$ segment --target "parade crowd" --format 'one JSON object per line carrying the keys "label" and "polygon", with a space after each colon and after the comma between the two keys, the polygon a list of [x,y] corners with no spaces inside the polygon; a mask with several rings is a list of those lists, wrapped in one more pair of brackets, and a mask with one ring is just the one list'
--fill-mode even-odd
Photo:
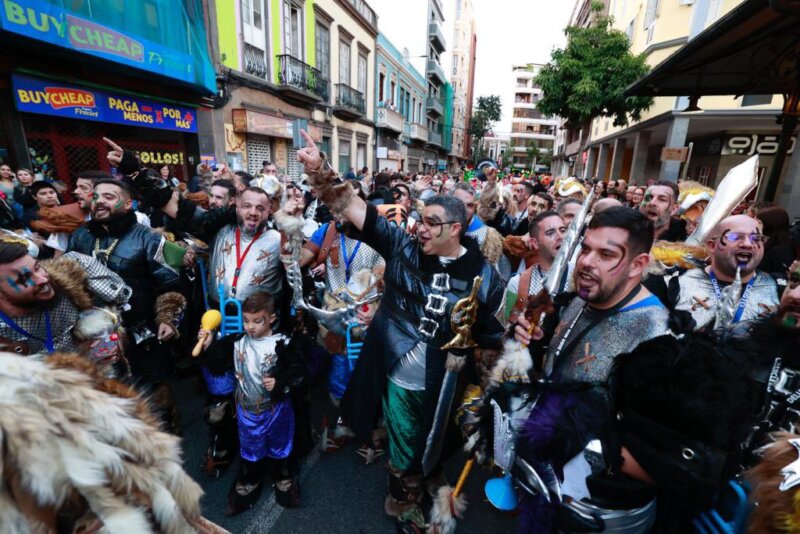
{"label": "parade crowd", "polygon": [[[299,486],[299,466],[315,445],[331,455],[352,441],[366,463],[387,462],[385,513],[396,519],[398,532],[452,532],[464,511],[463,481],[447,480],[441,465],[459,451],[466,451],[465,478],[473,466],[494,472],[486,497],[501,510],[517,509],[520,532],[683,532],[742,510],[753,533],[800,530],[800,435],[795,435],[800,409],[800,228],[783,208],[748,200],[751,189],[631,177],[630,183],[502,171],[491,160],[456,173],[351,172],[339,177],[305,131],[300,179],[287,178],[268,160],[257,175],[203,164],[185,183],[171,176],[169,167],[147,168],[134,153],[106,138],[112,174],[92,168],[67,178],[70,203],[61,184],[35,180],[31,171],[0,165],[0,435],[3,445],[0,520],[20,532],[42,528],[71,533],[104,525],[111,531],[213,531],[199,510],[199,487],[180,469],[181,424],[172,390],[179,369],[196,374],[204,385],[208,448],[202,465],[208,478],[238,470],[228,496],[228,514],[244,513],[270,488],[282,507],[311,506]],[[335,419],[322,423],[311,416],[312,391],[323,383]]]}

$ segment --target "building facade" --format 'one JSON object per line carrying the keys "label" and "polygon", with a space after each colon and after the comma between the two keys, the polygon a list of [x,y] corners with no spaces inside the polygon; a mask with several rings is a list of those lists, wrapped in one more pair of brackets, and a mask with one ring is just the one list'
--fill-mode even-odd
{"label": "building facade", "polygon": [[531,63],[512,67],[512,75],[514,94],[510,139],[512,154],[511,166],[515,169],[523,169],[528,168],[538,172],[549,170],[552,159],[558,121],[553,117],[544,116],[537,108],[537,104],[542,96],[542,89],[535,84],[535,79],[543,65]]}
{"label": "building facade", "polygon": [[452,138],[449,156],[449,165],[451,169],[460,167],[470,159],[470,141],[467,131],[471,120],[472,106],[474,95],[474,81],[477,40],[475,18],[472,4],[472,0],[454,0],[453,33],[453,41],[450,72],[453,95],[452,111],[453,115],[451,124]]}
{"label": "building facade", "polygon": [[296,179],[302,170],[297,161],[293,138],[294,127],[307,124],[308,132],[327,154],[334,168],[343,174],[370,166],[373,156],[374,130],[372,121],[374,106],[372,91],[377,17],[367,3],[360,0],[277,1],[261,0],[218,0],[209,4],[210,19],[215,20],[212,44],[212,55],[225,79],[226,103],[214,111],[210,127],[212,143],[207,147],[218,161],[225,161],[234,169],[258,173],[266,160],[275,163],[281,173]]}
{"label": "building facade", "polygon": [[503,160],[509,152],[510,142],[510,137],[507,135],[496,135],[489,131],[483,139],[483,153],[484,157],[491,159],[497,162],[498,167],[502,167]]}
{"label": "building facade", "polygon": [[407,53],[403,54],[381,33],[376,40],[375,113],[376,147],[374,168],[378,170],[400,170],[414,172],[423,172],[425,158],[419,155],[424,153],[428,141],[425,112],[427,89],[426,80],[411,64]]}
{"label": "building facade", "polygon": [[216,100],[217,80],[209,57],[202,1],[190,0],[178,3],[144,1],[88,3],[6,0],[0,15],[0,161],[14,168],[28,168],[43,179],[63,181],[69,191],[77,172],[93,169],[111,170],[106,157],[109,148],[101,138],[107,137],[138,153],[143,163],[156,167],[168,165],[174,177],[189,178],[199,160],[202,124]]}
{"label": "building facade", "polygon": [[[579,157],[584,164],[583,175],[603,179],[625,179],[632,183],[643,183],[651,179],[678,180],[682,175],[715,188],[730,169],[755,154],[759,155],[759,175],[765,178],[770,174],[781,129],[774,119],[781,111],[782,101],[779,95],[744,95],[740,97],[708,96],[691,103],[687,97],[659,97],[639,121],[624,127],[614,127],[612,119],[598,118],[589,125],[587,148]],[[673,3],[654,0],[615,0],[609,3],[609,14],[613,17],[615,27],[627,34],[634,54],[644,53],[650,66],[655,66],[740,3],[742,0],[699,0]],[[790,156],[784,169],[776,200],[794,216],[800,215],[800,161]],[[689,162],[662,160],[662,148],[690,147],[692,147]],[[761,198],[763,189],[752,192],[752,198]]]}
{"label": "building facade", "polygon": [[407,57],[411,64],[425,79],[426,98],[423,104],[423,117],[421,125],[426,129],[427,140],[424,147],[408,146],[409,159],[416,158],[422,160],[422,167],[425,172],[446,169],[449,147],[445,144],[451,134],[443,135],[448,118],[445,106],[448,79],[444,67],[447,63],[447,46],[443,26],[444,12],[441,0],[422,0],[411,2],[381,2],[376,5],[381,20],[389,21],[404,20],[414,20],[415,24],[382,24],[381,34],[399,50],[408,51]]}

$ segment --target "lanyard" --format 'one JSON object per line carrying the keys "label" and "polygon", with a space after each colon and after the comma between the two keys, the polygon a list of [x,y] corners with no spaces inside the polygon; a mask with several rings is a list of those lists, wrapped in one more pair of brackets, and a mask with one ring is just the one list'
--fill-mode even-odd
{"label": "lanyard", "polygon": [[44,314],[45,320],[46,338],[41,338],[28,332],[20,326],[4,313],[0,311],[0,319],[8,325],[12,329],[23,336],[41,341],[45,346],[48,353],[53,353],[55,350],[50,318],[49,311],[45,311]]}
{"label": "lanyard", "polygon": [[348,258],[346,246],[345,236],[342,234],[340,234],[340,242],[341,246],[342,254],[345,264],[345,270],[346,282],[349,282],[350,276],[350,267],[360,247],[361,243],[360,241],[357,241],[352,253]]}
{"label": "lanyard", "polygon": [[240,253],[240,230],[237,226],[235,233],[236,261],[236,268],[235,270],[231,288],[231,294],[235,297],[239,277],[242,265],[249,252],[252,245],[258,240],[262,233],[262,230],[259,230],[245,249],[243,254]]}
{"label": "lanyard", "polygon": [[[735,323],[739,322],[742,318],[748,298],[757,276],[755,274],[747,284],[744,291],[740,297],[736,312],[732,322]],[[722,293],[715,275],[713,271],[709,271],[709,276],[715,295],[718,304],[722,302]]]}
{"label": "lanyard", "polygon": [[[641,288],[641,284],[637,284],[620,302],[613,307],[600,313],[578,334],[570,341],[568,349],[565,353],[569,354],[581,340],[606,318],[621,310],[637,296]],[[564,364],[560,365],[559,357],[564,349],[566,343],[578,321],[588,306],[586,303],[580,310],[562,337],[552,357],[553,374],[561,370]]]}

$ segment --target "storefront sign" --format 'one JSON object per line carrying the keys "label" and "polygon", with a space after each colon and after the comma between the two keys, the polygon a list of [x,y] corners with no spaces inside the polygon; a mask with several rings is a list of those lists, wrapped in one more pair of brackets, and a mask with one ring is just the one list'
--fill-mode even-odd
{"label": "storefront sign", "polygon": [[136,97],[116,95],[93,89],[20,75],[12,74],[15,101],[19,111],[76,119],[193,133],[197,132],[196,110]]}
{"label": "storefront sign", "polygon": [[[184,51],[145,39],[80,16],[65,9],[59,3],[40,0],[3,0],[0,12],[0,29],[22,36],[151,72],[168,77],[199,84],[211,92],[217,90],[213,67],[206,58],[196,58]],[[172,11],[168,3],[161,3],[158,14],[169,20],[173,13],[161,11],[165,9]],[[142,5],[125,5],[127,17],[135,18],[134,14]],[[173,32],[187,32],[180,20],[174,20]],[[109,15],[111,8],[102,7],[98,8],[98,16]],[[179,43],[185,42],[179,38],[172,41]],[[174,15],[178,16],[182,11],[175,11]],[[148,28],[141,24],[142,29]]]}
{"label": "storefront sign", "polygon": [[[777,153],[779,142],[779,134],[741,134],[737,135],[727,136],[724,141],[721,152],[722,155],[734,155],[751,156],[756,154],[763,155],[773,155]],[[790,140],[787,154],[792,154],[796,141],[796,136]]]}
{"label": "storefront sign", "polygon": [[[239,133],[247,133],[263,135],[287,139],[293,139],[293,120],[288,118],[262,113],[242,108],[233,110],[233,131]],[[308,132],[314,141],[318,143],[322,141],[322,131],[320,127],[310,124],[308,126]]]}
{"label": "storefront sign", "polygon": [[688,153],[688,148],[684,147],[674,147],[670,148],[666,147],[662,149],[661,160],[662,162],[667,161],[673,161],[682,162],[686,161]]}
{"label": "storefront sign", "polygon": [[184,164],[185,155],[181,152],[148,151],[147,151],[140,151],[138,152],[141,163],[146,165],[150,164],[157,165],[180,165]]}
{"label": "storefront sign", "polygon": [[399,161],[402,159],[401,152],[396,150],[388,150],[388,159]]}

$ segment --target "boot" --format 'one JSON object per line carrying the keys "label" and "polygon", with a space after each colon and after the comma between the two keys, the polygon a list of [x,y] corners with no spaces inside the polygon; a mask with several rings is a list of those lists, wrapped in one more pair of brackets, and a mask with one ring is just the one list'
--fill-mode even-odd
{"label": "boot", "polygon": [[393,466],[390,460],[387,465],[389,472],[389,489],[388,494],[385,500],[385,513],[391,517],[397,518],[406,513],[414,509],[419,509],[424,493],[423,479],[422,475],[412,475],[404,474]]}
{"label": "boot", "polygon": [[240,476],[234,482],[229,490],[228,501],[228,505],[226,515],[231,516],[236,515],[252,507],[258,500],[264,487],[264,462],[251,462],[241,458]]}
{"label": "boot", "polygon": [[292,479],[286,479],[282,480],[278,480],[275,484],[275,497],[276,503],[285,508],[295,508],[300,505],[299,494],[299,486],[296,480]]}
{"label": "boot", "polygon": [[235,414],[232,401],[228,399],[221,399],[217,398],[204,409],[204,418],[207,424],[209,433],[209,447],[204,457],[202,465],[203,471],[211,478],[218,479],[230,466],[235,455],[237,436]]}

